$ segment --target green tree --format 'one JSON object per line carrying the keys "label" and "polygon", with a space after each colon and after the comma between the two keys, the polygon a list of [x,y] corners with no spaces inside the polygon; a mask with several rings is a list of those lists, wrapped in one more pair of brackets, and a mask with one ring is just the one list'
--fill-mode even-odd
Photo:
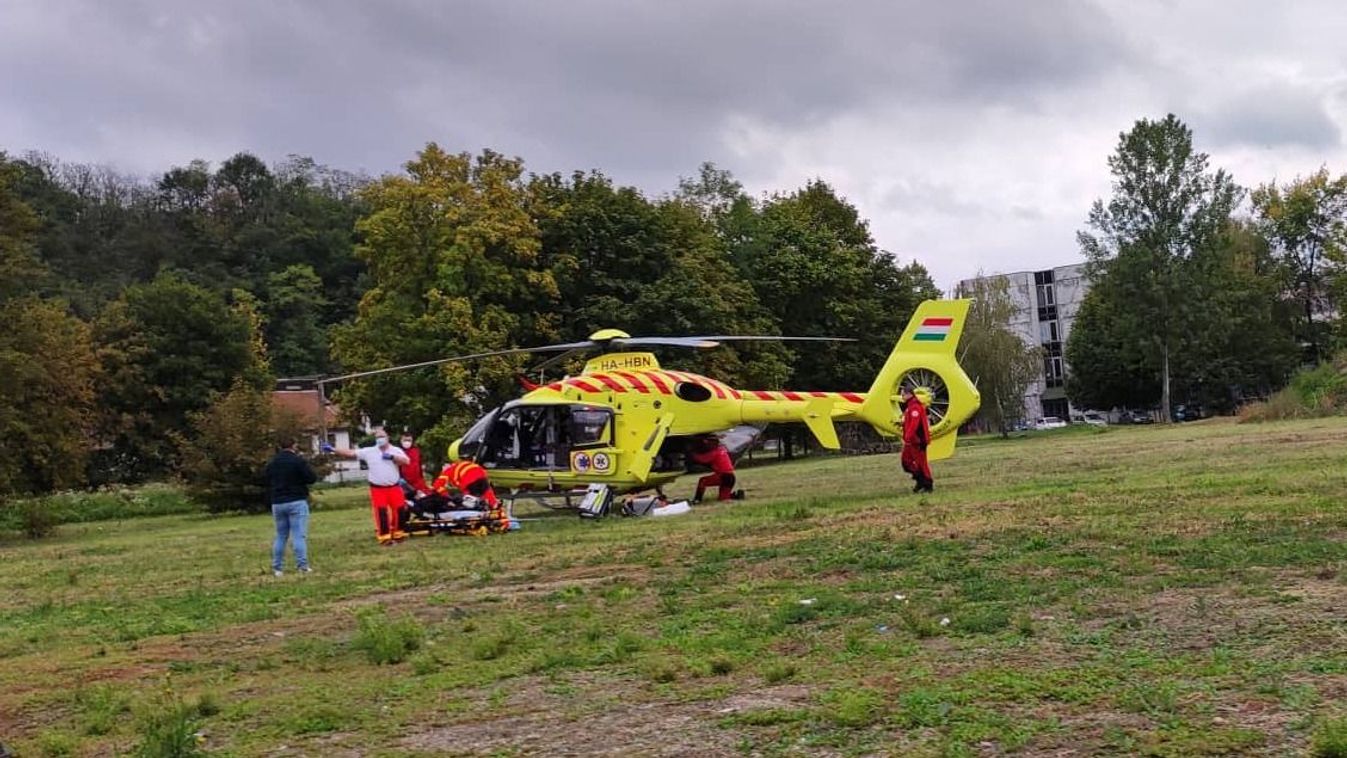
{"label": "green tree", "polygon": [[[599,328],[615,327],[637,335],[739,334],[774,334],[775,326],[758,302],[756,294],[734,268],[714,226],[699,205],[681,197],[652,202],[633,187],[615,187],[606,176],[595,172],[574,174],[568,181],[555,174],[536,178],[530,183],[532,209],[541,233],[543,258],[559,284],[561,336],[566,341],[581,340]],[[727,346],[707,352],[666,351],[668,365],[709,372],[729,382],[745,386],[778,386],[788,374],[784,351],[777,345]]]}
{"label": "green tree", "polygon": [[980,273],[970,284],[959,288],[956,296],[972,300],[960,345],[959,362],[973,379],[982,398],[979,416],[992,428],[1007,436],[1012,423],[1024,418],[1024,390],[1042,371],[1042,349],[1026,344],[1009,326],[1016,314],[1016,308],[1010,294],[1009,281],[1004,277],[986,277]]}
{"label": "green tree", "polygon": [[323,322],[323,313],[328,304],[323,294],[323,282],[312,267],[305,264],[294,264],[279,272],[271,274],[268,281],[265,306],[267,326],[266,331],[269,353],[276,372],[282,376],[312,375],[327,369],[327,329]]}
{"label": "green tree", "polygon": [[785,335],[857,337],[858,343],[796,349],[791,382],[804,388],[851,390],[868,387],[920,301],[940,295],[926,271],[916,263],[901,267],[891,256],[878,249],[856,208],[840,197],[826,183],[815,181],[793,194],[769,198],[754,221],[736,220],[734,260],[739,264],[741,276],[751,282],[761,303]]}
{"label": "green tree", "polygon": [[1091,231],[1078,232],[1079,243],[1092,265],[1092,279],[1108,279],[1110,296],[1120,297],[1127,307],[1117,312],[1129,316],[1125,325],[1130,335],[1146,335],[1153,362],[1159,365],[1161,405],[1165,420],[1169,420],[1172,365],[1177,345],[1195,321],[1211,315],[1190,298],[1190,272],[1185,264],[1199,250],[1219,243],[1242,192],[1223,170],[1208,171],[1208,155],[1194,151],[1191,130],[1172,114],[1159,121],[1140,119],[1129,132],[1121,134],[1116,151],[1107,161],[1114,178],[1112,198],[1094,202],[1087,223]]}
{"label": "green tree", "polygon": [[1066,392],[1075,406],[1087,408],[1146,408],[1159,401],[1161,381],[1150,336],[1133,319],[1128,307],[1129,299],[1117,293],[1111,273],[1105,273],[1095,278],[1078,311],[1065,347],[1065,357],[1069,368],[1066,379]]}
{"label": "green tree", "polygon": [[1307,347],[1308,359],[1315,364],[1322,359],[1322,347],[1328,338],[1315,322],[1315,312],[1331,292],[1325,281],[1336,276],[1347,252],[1347,174],[1333,179],[1325,167],[1307,177],[1299,177],[1282,187],[1273,182],[1261,186],[1252,192],[1251,199],[1258,221],[1258,228],[1274,246],[1288,273],[1287,288],[1293,290],[1300,305],[1297,335]]}
{"label": "green tree", "polygon": [[[431,143],[406,165],[406,174],[385,177],[362,191],[369,212],[357,224],[363,240],[357,254],[368,264],[371,286],[362,297],[354,324],[334,330],[333,354],[345,369],[356,371],[551,341],[558,335],[554,309],[559,294],[553,273],[540,260],[539,230],[529,210],[528,189],[522,180],[522,162],[488,151],[475,158],[466,153],[453,155]],[[469,365],[453,364],[353,381],[340,389],[338,399],[345,408],[419,431],[428,448],[446,444],[481,406],[496,403],[516,393],[514,378],[524,363],[521,358],[498,358]]]}
{"label": "green tree", "polygon": [[46,271],[34,255],[34,241],[40,226],[39,217],[14,188],[22,176],[21,167],[8,161],[4,153],[0,152],[0,299],[8,298],[33,292],[44,279]]}
{"label": "green tree", "polygon": [[102,433],[107,446],[99,462],[100,478],[137,479],[169,472],[176,462],[173,438],[186,432],[189,414],[205,409],[214,393],[225,391],[241,376],[258,388],[266,386],[265,357],[258,354],[255,317],[250,304],[231,307],[221,295],[185,281],[173,273],[164,273],[151,282],[127,288],[122,297],[106,306],[94,327],[104,379],[100,386],[99,403],[105,414]]}

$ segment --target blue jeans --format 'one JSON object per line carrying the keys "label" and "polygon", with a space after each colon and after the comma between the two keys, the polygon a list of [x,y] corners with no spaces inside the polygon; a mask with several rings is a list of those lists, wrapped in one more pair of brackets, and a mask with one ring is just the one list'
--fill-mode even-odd
{"label": "blue jeans", "polygon": [[303,570],[308,567],[307,552],[307,530],[309,515],[309,507],[306,499],[288,502],[273,504],[272,509],[276,527],[276,534],[272,554],[272,569],[278,571],[282,569],[284,551],[287,539],[291,540],[297,569]]}

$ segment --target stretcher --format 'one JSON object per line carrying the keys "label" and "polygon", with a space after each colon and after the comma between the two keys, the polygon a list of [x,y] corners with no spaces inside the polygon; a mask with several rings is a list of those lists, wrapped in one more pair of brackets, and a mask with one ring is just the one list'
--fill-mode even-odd
{"label": "stretcher", "polygon": [[401,530],[412,536],[429,536],[440,534],[483,536],[517,530],[521,528],[519,520],[514,518],[511,507],[505,503],[500,506],[505,518],[483,507],[478,499],[468,495],[446,497],[435,493],[421,498],[408,497],[402,513]]}

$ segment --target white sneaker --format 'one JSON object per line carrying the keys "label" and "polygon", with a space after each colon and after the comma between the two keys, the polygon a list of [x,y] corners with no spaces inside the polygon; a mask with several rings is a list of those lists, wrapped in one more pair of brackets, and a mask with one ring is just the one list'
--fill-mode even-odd
{"label": "white sneaker", "polygon": [[312,568],[307,566],[302,568],[297,569],[298,573],[307,574],[312,573]]}
{"label": "white sneaker", "polygon": [[281,570],[273,570],[273,575],[278,578],[283,576],[283,571]]}

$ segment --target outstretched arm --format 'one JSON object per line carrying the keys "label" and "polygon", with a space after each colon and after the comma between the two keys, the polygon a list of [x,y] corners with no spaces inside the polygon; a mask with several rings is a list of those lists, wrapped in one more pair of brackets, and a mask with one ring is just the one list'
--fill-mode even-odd
{"label": "outstretched arm", "polygon": [[358,457],[357,451],[353,449],[340,448],[336,448],[328,444],[321,445],[322,452],[335,455],[339,457],[353,459]]}

